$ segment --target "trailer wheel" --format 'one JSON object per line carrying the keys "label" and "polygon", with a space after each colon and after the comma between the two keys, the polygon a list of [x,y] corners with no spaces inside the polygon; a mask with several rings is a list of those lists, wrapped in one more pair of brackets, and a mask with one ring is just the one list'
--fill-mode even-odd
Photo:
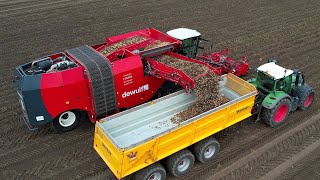
{"label": "trailer wheel", "polygon": [[192,167],[193,167],[195,159],[194,155],[188,150],[186,149],[184,149],[170,156],[166,159],[166,164],[167,168],[171,173],[173,175],[176,177],[180,177],[180,176],[184,175],[189,172]]}
{"label": "trailer wheel", "polygon": [[159,163],[155,163],[137,172],[134,177],[135,180],[165,180],[166,176],[166,172],[163,166]]}
{"label": "trailer wheel", "polygon": [[195,144],[193,150],[195,157],[198,161],[202,163],[206,163],[214,159],[217,154],[219,153],[220,147],[219,143],[218,142],[215,138],[211,137],[209,137]]}
{"label": "trailer wheel", "polygon": [[81,111],[77,111],[75,110],[73,111],[66,111],[62,113],[53,120],[53,126],[56,131],[60,133],[62,132],[66,132],[70,131],[74,129],[79,125],[82,118],[83,118],[83,114]]}
{"label": "trailer wheel", "polygon": [[273,109],[264,109],[263,112],[263,116],[264,122],[268,125],[272,127],[276,127],[280,125],[284,122],[288,115],[291,107],[291,104],[289,100],[290,99],[284,98],[277,103]]}

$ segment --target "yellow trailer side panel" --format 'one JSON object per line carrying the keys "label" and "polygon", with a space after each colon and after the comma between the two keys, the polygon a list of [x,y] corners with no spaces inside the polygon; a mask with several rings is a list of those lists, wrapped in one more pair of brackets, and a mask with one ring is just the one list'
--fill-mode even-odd
{"label": "yellow trailer side panel", "polygon": [[117,178],[120,178],[121,176],[121,169],[123,156],[122,154],[103,133],[103,132],[100,128],[96,126],[94,136],[94,148],[98,153],[100,156],[108,166],[113,173],[114,173]]}

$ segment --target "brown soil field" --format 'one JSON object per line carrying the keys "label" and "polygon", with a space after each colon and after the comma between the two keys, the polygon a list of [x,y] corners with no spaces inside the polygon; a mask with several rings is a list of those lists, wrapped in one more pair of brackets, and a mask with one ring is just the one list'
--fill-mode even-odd
{"label": "brown soil field", "polygon": [[[275,57],[282,66],[289,68],[299,68],[305,73],[308,84],[314,87],[316,93],[315,100],[311,108],[305,112],[297,111],[290,114],[287,122],[277,128],[268,128],[263,122],[253,123],[252,117],[215,135],[221,146],[221,152],[213,162],[206,164],[196,163],[191,172],[181,179],[320,179],[320,144],[319,100],[320,96],[320,1],[316,0],[303,1],[295,0],[262,0],[258,1],[246,0],[215,0],[197,1],[187,0],[137,1],[67,0],[52,1],[48,0],[0,0],[0,103],[0,179],[115,179],[113,174],[92,147],[94,125],[87,121],[74,131],[63,134],[57,134],[51,131],[49,127],[44,127],[36,131],[29,131],[20,118],[21,112],[16,93],[12,83],[12,75],[15,66],[48,54],[85,44],[94,44],[103,43],[105,37],[149,27],[153,27],[165,32],[174,28],[184,27],[196,29],[206,38],[212,40],[217,51],[229,46],[231,58],[238,59],[245,53],[252,69],[244,79],[254,76],[254,69],[262,63],[258,59],[265,60],[269,57]],[[168,174],[167,179],[176,179]]]}

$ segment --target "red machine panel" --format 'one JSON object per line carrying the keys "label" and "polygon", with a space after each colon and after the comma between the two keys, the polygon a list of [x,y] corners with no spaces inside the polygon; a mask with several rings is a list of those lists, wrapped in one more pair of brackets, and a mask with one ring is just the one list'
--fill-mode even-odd
{"label": "red machine panel", "polygon": [[161,86],[165,80],[149,76],[144,76],[142,60],[141,60],[139,55],[133,56],[127,58],[123,60],[113,62],[113,70],[116,90],[116,94],[118,106],[119,109],[126,109],[137,105],[145,102],[151,99],[152,97]]}
{"label": "red machine panel", "polygon": [[59,72],[47,73],[42,75],[40,86],[41,88],[41,94],[43,102],[49,113],[53,117],[55,117],[61,113],[67,110],[78,109],[86,110],[91,109],[90,102],[90,98],[88,94],[87,81],[84,77],[82,67],[77,67],[75,68],[66,70]]}

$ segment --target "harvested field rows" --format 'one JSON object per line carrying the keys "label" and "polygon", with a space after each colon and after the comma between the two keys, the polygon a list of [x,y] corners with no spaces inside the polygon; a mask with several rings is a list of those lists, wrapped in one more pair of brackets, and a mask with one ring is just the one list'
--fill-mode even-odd
{"label": "harvested field rows", "polygon": [[[317,99],[309,110],[305,112],[299,111],[293,113],[289,116],[289,120],[285,125],[275,129],[266,127],[262,122],[253,124],[251,119],[246,120],[216,135],[221,145],[221,153],[212,163],[204,164],[196,163],[194,169],[182,179],[200,179],[212,177],[226,179],[251,178],[265,177],[277,167],[282,167],[288,162],[288,158],[312,148],[319,138],[319,121],[309,119],[319,113],[320,75],[320,1],[314,0],[305,1],[289,0],[281,1],[271,0],[252,1],[248,0],[238,1],[234,0],[194,1],[171,1],[167,0],[159,1],[122,1],[82,0],[78,1],[62,0],[56,1],[42,0],[0,0],[0,52],[1,56],[0,65],[0,99],[1,103],[0,114],[0,179],[38,179],[42,178],[55,179],[114,179],[113,174],[92,148],[93,140],[93,125],[86,122],[73,132],[62,134],[56,134],[51,131],[49,126],[33,132],[28,131],[19,117],[21,113],[20,108],[12,82],[13,67],[44,55],[85,44],[93,44],[102,43],[105,37],[148,27],[152,27],[164,31],[179,27],[186,27],[196,29],[206,38],[212,40],[217,49],[222,49],[228,46],[232,57],[239,60],[242,54],[246,55],[252,69],[256,68],[260,63],[257,58],[275,57],[281,65],[291,68],[297,67],[306,73],[307,82],[315,88]],[[320,179],[320,175],[316,173],[315,168],[319,166],[319,148],[298,160],[292,169],[285,169],[279,179],[299,179],[303,177]],[[300,129],[304,130],[296,135],[288,136],[281,144],[269,147],[271,153],[266,153],[262,147],[275,141],[280,137],[294,129]],[[261,159],[252,158],[242,162],[242,158],[261,148],[263,149]],[[309,120],[315,123],[311,128],[303,125]],[[232,164],[240,162],[248,165],[238,168]],[[253,76],[253,71],[245,79]],[[167,179],[175,179],[170,174]],[[279,159],[272,157],[276,155]]]}

